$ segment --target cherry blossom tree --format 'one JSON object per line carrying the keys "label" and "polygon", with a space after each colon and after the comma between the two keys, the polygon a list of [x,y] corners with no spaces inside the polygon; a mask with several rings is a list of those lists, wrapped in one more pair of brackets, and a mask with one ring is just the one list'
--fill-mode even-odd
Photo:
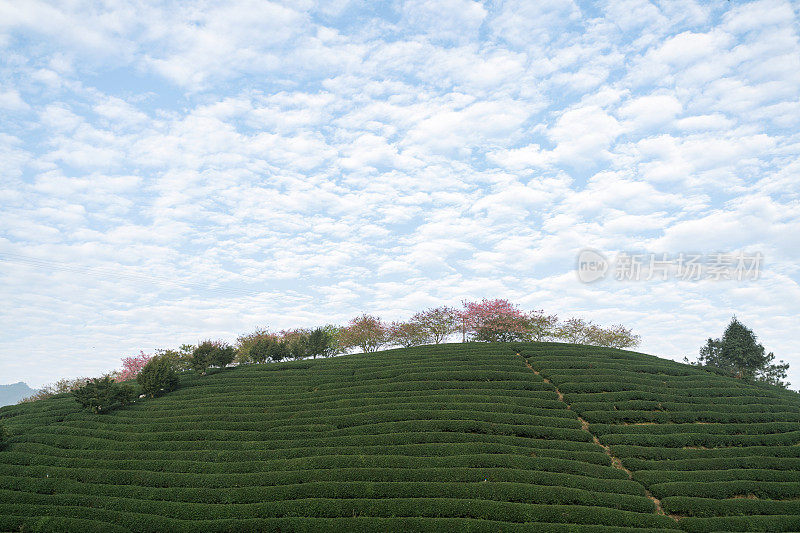
{"label": "cherry blossom tree", "polygon": [[597,337],[597,332],[592,330],[593,324],[589,321],[583,319],[572,317],[560,324],[557,329],[557,336],[562,339],[568,342],[578,344],[589,344],[589,339],[593,336]]}
{"label": "cherry blossom tree", "polygon": [[470,332],[473,340],[488,342],[504,342],[525,340],[529,333],[529,316],[508,300],[502,299],[494,299],[490,300],[485,298],[478,302],[463,301],[462,321],[464,332]]}
{"label": "cherry blossom tree", "polygon": [[139,374],[144,367],[150,360],[153,357],[141,351],[139,355],[130,357],[126,357],[122,359],[123,368],[115,376],[115,381],[120,382],[136,379]]}
{"label": "cherry blossom tree", "polygon": [[389,328],[379,317],[363,314],[349,321],[349,324],[340,331],[340,343],[342,347],[346,349],[359,347],[363,352],[373,352],[378,350],[388,342],[389,338]]}
{"label": "cherry blossom tree", "polygon": [[392,322],[389,328],[389,337],[391,342],[407,348],[427,344],[432,340],[424,327],[418,322],[412,320],[407,322]]}
{"label": "cherry blossom tree", "polygon": [[631,329],[618,324],[607,328],[597,328],[600,330],[590,336],[589,343],[598,346],[605,346],[615,348],[629,348],[638,346],[641,341],[641,337],[633,333]]}
{"label": "cherry blossom tree", "polygon": [[632,330],[621,325],[615,325],[605,328],[580,318],[570,318],[559,325],[556,330],[558,337],[569,342],[597,346],[617,348],[637,347],[642,337],[633,333]]}
{"label": "cherry blossom tree", "polygon": [[556,332],[557,334],[558,319],[557,315],[546,315],[543,310],[536,310],[527,314],[527,329],[526,340],[539,342],[552,339],[557,337]]}
{"label": "cherry blossom tree", "polygon": [[444,306],[424,310],[413,315],[410,322],[416,323],[426,332],[429,339],[435,344],[439,344],[451,335],[459,330],[461,320],[459,312],[455,308]]}
{"label": "cherry blossom tree", "polygon": [[236,345],[237,352],[235,361],[240,364],[257,363],[263,363],[266,359],[266,348],[272,343],[278,341],[278,336],[265,327],[261,327],[250,333],[245,335],[241,335],[237,338]]}
{"label": "cherry blossom tree", "polygon": [[308,347],[311,330],[300,328],[292,328],[294,329],[282,330],[277,334],[279,341],[284,343],[287,347],[291,358],[297,360],[301,359],[309,355]]}

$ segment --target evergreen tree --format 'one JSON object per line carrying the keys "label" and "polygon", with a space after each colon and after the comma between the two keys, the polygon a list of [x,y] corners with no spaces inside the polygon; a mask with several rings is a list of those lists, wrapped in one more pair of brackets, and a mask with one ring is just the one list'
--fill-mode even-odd
{"label": "evergreen tree", "polygon": [[734,316],[724,332],[722,338],[714,339],[709,338],[706,343],[701,349],[696,364],[714,367],[727,372],[739,378],[752,379],[788,388],[789,383],[782,381],[786,378],[789,364],[781,361],[777,364],[773,363],[775,357],[772,352],[766,353],[764,346],[757,342],[757,336]]}

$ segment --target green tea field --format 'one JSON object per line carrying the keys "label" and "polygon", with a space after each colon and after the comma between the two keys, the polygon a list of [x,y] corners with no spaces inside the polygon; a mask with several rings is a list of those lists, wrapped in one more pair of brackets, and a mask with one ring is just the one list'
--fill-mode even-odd
{"label": "green tea field", "polygon": [[242,366],[205,375],[185,374],[177,391],[99,415],[81,409],[70,395],[0,409],[0,420],[12,434],[0,453],[0,531],[389,531],[800,531],[800,394],[772,387],[752,385],[664,359],[628,351],[558,343],[469,343],[439,345],[293,362]]}

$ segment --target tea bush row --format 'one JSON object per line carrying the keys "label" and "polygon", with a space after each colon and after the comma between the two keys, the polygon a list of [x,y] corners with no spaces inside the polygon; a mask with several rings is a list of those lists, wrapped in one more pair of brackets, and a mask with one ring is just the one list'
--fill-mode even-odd
{"label": "tea bush row", "polygon": [[[417,404],[417,408],[410,407],[401,409],[370,409],[351,414],[330,414],[324,409],[319,409],[315,416],[293,417],[293,423],[307,420],[315,424],[327,424],[337,428],[345,428],[374,423],[386,423],[416,420],[475,420],[497,424],[516,425],[547,426],[551,428],[564,428],[579,429],[581,425],[577,418],[567,410],[563,410],[568,416],[549,416],[541,411],[537,415],[517,412],[483,411],[476,409],[453,409],[453,405],[446,409],[425,409],[426,404]],[[58,429],[81,431],[98,437],[111,438],[120,434],[135,434],[192,431],[198,427],[197,421],[166,421],[149,422],[145,420],[130,424],[110,423],[89,420],[63,424]],[[203,425],[210,429],[234,432],[260,432],[269,431],[286,425],[286,417],[268,416],[263,417],[257,416],[255,420],[230,421],[207,418]]]}
{"label": "tea bush row", "polygon": [[660,391],[624,390],[622,391],[574,393],[564,395],[570,403],[591,402],[598,402],[602,403],[638,400],[661,402],[668,402],[672,401],[697,405],[710,406],[759,405],[770,406],[795,410],[799,407],[797,402],[764,396],[762,397],[749,395],[698,397],[674,394],[674,392]]}
{"label": "tea bush row", "polygon": [[[365,446],[343,446],[337,445],[291,449],[271,450],[257,459],[246,453],[251,450],[243,450],[241,457],[227,458],[220,455],[204,455],[217,464],[207,466],[205,471],[236,470],[253,467],[252,463],[308,457],[366,455],[384,455],[425,457],[467,454],[474,455],[521,455],[540,458],[563,459],[598,465],[610,465],[610,460],[607,455],[599,451],[580,451],[560,449],[517,447],[488,442],[484,443],[454,443]],[[160,471],[168,470],[177,472],[180,465],[194,466],[204,461],[195,458],[196,454],[188,455],[183,453],[175,457],[176,452],[149,453],[145,458],[132,458],[125,455],[126,459],[104,459],[105,454],[99,454],[88,460],[77,454],[67,458],[62,454],[51,456],[44,453],[32,454],[21,451],[15,451],[0,457],[0,464],[42,464],[86,468],[93,467],[111,469],[117,468],[150,469]]]}
{"label": "tea bush row", "polygon": [[777,445],[791,446],[800,442],[800,431],[792,431],[787,433],[756,435],[724,435],[697,433],[690,433],[663,435],[647,434],[610,434],[602,436],[601,442],[611,445],[618,444],[629,444],[642,446],[673,447],[699,446],[710,447],[772,446]]}
{"label": "tea bush row", "polygon": [[[343,463],[353,460],[354,455],[362,459],[369,456],[418,457],[422,465],[422,458],[435,457],[464,456],[475,457],[483,456],[492,461],[499,457],[532,457],[542,461],[570,461],[587,465],[609,466],[611,462],[605,454],[592,452],[567,452],[560,450],[542,450],[535,453],[520,448],[516,449],[503,448],[493,449],[491,445],[480,446],[471,444],[457,446],[441,445],[437,446],[425,445],[409,445],[401,449],[379,448],[363,449],[359,454],[359,448],[340,449],[333,447],[323,450],[313,450],[302,453],[273,454],[272,458],[255,461],[240,460],[236,461],[218,461],[212,465],[204,466],[205,462],[187,458],[179,459],[143,459],[116,460],[98,459],[93,462],[76,457],[68,458],[25,454],[18,452],[0,462],[0,471],[13,470],[12,466],[22,466],[44,465],[87,470],[148,470],[156,472],[193,472],[197,473],[234,472],[259,472],[268,467],[267,463],[300,459],[336,457]],[[549,469],[544,462],[537,466],[544,471]]]}
{"label": "tea bush row", "polygon": [[605,478],[592,476],[593,472],[579,473],[563,473],[544,470],[527,470],[510,467],[436,467],[414,468],[386,467],[352,467],[343,465],[333,468],[299,469],[259,471],[255,469],[218,473],[210,473],[198,463],[191,473],[177,472],[176,468],[162,471],[122,468],[120,476],[111,477],[99,466],[95,468],[72,469],[40,464],[35,469],[11,468],[1,470],[8,476],[37,476],[41,479],[58,474],[58,478],[88,483],[108,483],[112,478],[116,485],[128,484],[133,486],[227,488],[235,486],[264,486],[297,484],[318,481],[335,481],[342,482],[357,481],[374,482],[385,481],[431,481],[469,483],[482,481],[520,483],[552,487],[567,487],[592,491],[643,496],[644,491],[641,485],[626,478]]}
{"label": "tea bush row", "polygon": [[800,424],[783,422],[765,422],[761,423],[741,424],[708,423],[704,424],[668,424],[658,425],[654,424],[634,425],[590,424],[590,431],[596,435],[622,434],[631,435],[635,434],[642,435],[661,435],[690,433],[694,434],[741,435],[760,435],[784,433],[800,430]]}
{"label": "tea bush row", "polygon": [[688,482],[701,484],[708,483],[734,481],[756,481],[773,482],[796,483],[800,488],[800,471],[760,469],[729,469],[709,471],[704,470],[694,471],[663,471],[659,470],[643,471],[638,471],[633,474],[634,479],[644,484],[652,487],[658,484],[663,484],[679,482]]}
{"label": "tea bush row", "polygon": [[[424,406],[428,409],[435,408],[452,408],[456,405],[460,411],[485,411],[545,416],[553,416],[574,418],[573,414],[565,408],[563,403],[555,400],[505,398],[504,401],[491,402],[489,397],[482,397],[474,395],[454,396],[438,396],[434,395],[423,399],[416,397],[379,398],[373,401],[367,399],[341,400],[334,402],[316,402],[314,408],[327,414],[354,414],[381,408],[388,411],[407,409],[412,406]],[[316,411],[297,410],[298,405],[266,407],[263,402],[254,402],[247,404],[238,403],[234,406],[213,404],[199,410],[185,411],[177,413],[171,410],[162,410],[160,415],[153,411],[135,410],[120,412],[116,416],[98,420],[88,420],[84,418],[73,418],[84,424],[136,424],[140,421],[154,421],[168,423],[174,421],[206,421],[211,418],[215,421],[239,421],[268,420],[290,416],[294,418],[316,416]],[[307,406],[308,401],[297,403]],[[248,410],[247,406],[256,408]]]}
{"label": "tea bush row", "polygon": [[669,461],[647,460],[622,457],[622,463],[631,470],[651,470],[655,469],[681,471],[700,470],[750,469],[800,470],[800,458],[793,457],[789,458],[762,456],[752,456],[740,457],[732,455],[728,457],[688,459],[681,459]]}
{"label": "tea bush row", "polygon": [[[213,520],[301,516],[310,517],[350,517],[354,516],[387,517],[457,517],[521,523],[528,522],[541,522],[604,525],[623,527],[670,527],[675,524],[670,518],[651,513],[642,513],[592,506],[534,504],[480,500],[461,500],[448,498],[340,499],[320,498],[251,504],[234,504],[216,505],[175,502],[148,501],[109,497],[100,499],[89,496],[67,495],[44,495],[0,490],[0,502],[14,501],[16,503],[0,503],[0,514],[40,516],[44,514],[57,514],[65,507],[81,507],[85,518],[103,519],[104,510],[135,514],[140,520],[145,519],[142,515],[150,515],[154,521],[163,521],[163,515],[182,520]],[[126,527],[126,520],[117,515],[116,522]],[[137,531],[141,526],[131,527]]]}
{"label": "tea bush row", "polygon": [[800,515],[800,501],[796,500],[781,501],[777,500],[764,500],[744,498],[728,499],[703,498],[682,496],[670,496],[662,500],[662,506],[666,512],[688,516],[707,517],[733,515]]}
{"label": "tea bush row", "polygon": [[724,531],[750,531],[791,532],[800,531],[800,516],[794,515],[776,515],[772,516],[738,516],[707,518],[698,518],[690,517],[682,518],[679,523],[682,530],[693,533],[706,533]]}
{"label": "tea bush row", "polygon": [[[635,389],[637,393],[650,392],[659,394],[665,392],[670,393],[663,386],[645,385],[633,385],[618,380],[610,381],[597,381],[562,383],[558,382],[558,387],[563,394],[588,393],[623,392]],[[682,389],[680,398],[702,398],[722,396],[737,397],[735,396],[750,397],[750,392],[739,388],[731,387],[724,388],[720,387],[709,387],[705,388]],[[552,380],[556,382],[557,378],[550,378]],[[681,390],[676,387],[674,390]]]}
{"label": "tea bush row", "polygon": [[[200,439],[188,441],[159,441],[151,440],[129,441],[118,441],[88,437],[74,437],[66,435],[42,434],[30,432],[25,435],[25,442],[14,443],[14,447],[21,446],[26,443],[45,446],[66,451],[79,456],[84,450],[91,450],[94,457],[124,449],[126,454],[167,452],[190,451],[194,454],[201,453],[210,449],[230,451],[249,450],[256,448],[263,448],[263,441]],[[452,435],[454,441],[461,442],[465,441],[464,435],[476,437],[475,441],[488,442],[492,439],[512,439],[519,438],[528,440],[529,446],[535,449],[557,448],[562,447],[566,450],[575,450],[578,444],[591,444],[591,438],[588,433],[582,431],[577,435],[581,438],[575,442],[568,440],[530,438],[524,435],[508,435],[486,432],[478,432],[460,433],[456,431],[437,431],[436,427],[429,426],[421,429],[425,433],[438,433],[442,435]],[[330,438],[364,437],[368,439],[391,438],[396,434],[391,431],[384,431],[379,434],[366,432],[348,435],[344,434],[336,435]],[[275,440],[284,442],[317,438],[319,433],[303,433],[298,435],[275,433]],[[398,428],[398,433],[405,434],[413,431],[413,423],[403,428]],[[153,442],[158,442],[158,447],[154,448]]]}
{"label": "tea bush row", "polygon": [[662,499],[671,496],[681,496],[711,498],[732,498],[738,496],[753,495],[758,498],[763,499],[783,500],[800,498],[800,484],[795,481],[785,482],[744,480],[740,479],[729,481],[712,482],[713,472],[708,476],[709,480],[704,482],[688,481],[653,484],[649,486],[650,491],[657,497]]}
{"label": "tea bush row", "polygon": [[[268,431],[239,431],[204,429],[177,431],[154,432],[143,434],[94,430],[89,437],[81,428],[62,427],[53,430],[51,435],[46,428],[39,428],[37,433],[28,432],[29,438],[44,439],[49,444],[72,448],[86,449],[87,445],[99,449],[112,448],[122,443],[134,449],[149,448],[151,443],[160,442],[171,446],[182,445],[191,447],[191,442],[250,442],[268,440],[272,438],[282,439],[313,437],[318,431],[326,431],[332,436],[357,435],[373,435],[416,430],[515,436],[537,439],[591,441],[591,436],[581,429],[555,428],[544,426],[504,424],[472,420],[408,420],[393,422],[384,422],[339,428],[329,424],[286,425],[272,428]],[[176,449],[168,447],[163,449]]]}
{"label": "tea bush row", "polygon": [[[104,518],[110,521],[89,520],[67,516],[48,516],[34,519],[23,516],[0,516],[0,528],[4,530],[48,532],[80,531],[84,533],[113,533],[119,531],[134,531],[151,532],[170,531],[192,533],[200,530],[212,533],[229,533],[233,531],[288,531],[307,532],[330,531],[358,531],[362,533],[384,533],[388,531],[409,531],[443,533],[515,532],[560,533],[574,529],[574,524],[532,522],[518,523],[460,518],[428,518],[406,517],[381,518],[371,517],[315,518],[302,517],[199,521],[184,521],[166,518],[161,519],[145,515],[139,516],[128,513],[103,512]],[[630,533],[630,528],[587,524],[581,526],[581,530],[590,533]],[[635,528],[638,533],[666,533],[680,531],[669,529]],[[127,529],[109,521],[127,524]],[[77,514],[74,509],[69,509],[65,514]]]}
{"label": "tea bush row", "polygon": [[[185,412],[190,410],[196,413],[205,413],[228,412],[239,409],[253,411],[257,409],[267,412],[277,408],[290,408],[295,412],[308,410],[310,404],[325,405],[334,403],[363,402],[372,398],[379,404],[384,404],[395,398],[422,401],[429,398],[449,397],[459,401],[460,397],[468,398],[472,397],[483,398],[495,396],[500,403],[510,403],[517,404],[529,395],[532,405],[539,401],[551,402],[558,401],[554,390],[526,391],[521,389],[499,393],[497,389],[474,388],[470,389],[447,389],[440,391],[427,388],[417,391],[378,391],[354,394],[328,393],[323,390],[316,391],[310,390],[305,395],[279,396],[266,396],[256,400],[251,391],[245,398],[225,399],[219,398],[191,397],[163,398],[157,405],[149,404],[145,410],[138,405],[116,413],[114,418],[120,417],[124,418],[140,416],[145,416],[149,413],[158,418],[163,413],[173,417],[176,411]],[[561,405],[558,409],[565,411],[563,403]],[[72,414],[70,411],[62,414]]]}
{"label": "tea bush row", "polygon": [[315,481],[301,484],[253,485],[238,484],[234,487],[160,487],[80,482],[68,479],[42,478],[15,476],[0,480],[0,488],[25,493],[85,495],[131,499],[172,502],[205,503],[214,505],[233,504],[253,504],[263,502],[321,498],[332,499],[346,499],[449,498],[545,504],[598,506],[647,513],[654,512],[653,502],[644,496],[624,494],[612,494],[568,487],[543,487],[522,483],[481,481],[469,483],[437,482],[412,482],[394,481],[388,482],[347,480],[343,482]]}
{"label": "tea bush row", "polygon": [[[258,442],[227,443],[226,447],[215,446],[211,451],[197,449],[192,442],[192,457],[208,457],[217,460],[256,459],[260,460],[296,450],[300,453],[306,453],[302,450],[332,446],[370,446],[451,443],[467,443],[498,444],[526,448],[528,453],[545,450],[601,453],[595,444],[589,441],[562,441],[503,435],[491,435],[475,433],[440,432],[434,431],[407,431],[394,433],[334,436],[310,436],[299,439],[272,439],[270,448],[266,449]],[[149,446],[146,450],[136,450],[126,447],[118,449],[95,450],[91,458],[114,458],[118,457],[150,459],[163,457],[175,459],[172,454],[180,452],[155,449]],[[80,448],[69,449],[47,443],[43,437],[34,442],[30,440],[16,443],[13,450],[62,456],[85,457]],[[54,435],[39,435],[50,439]]]}
{"label": "tea bush row", "polygon": [[612,450],[617,456],[658,461],[668,460],[670,464],[675,460],[685,460],[690,459],[746,457],[800,458],[800,446],[759,446],[703,449],[697,448],[665,448],[625,445],[613,445]]}
{"label": "tea bush row", "polygon": [[[624,473],[610,466],[579,461],[571,459],[494,454],[464,454],[460,455],[422,457],[395,455],[356,455],[348,456],[326,455],[238,463],[217,469],[215,473],[238,474],[258,473],[263,477],[265,473],[277,471],[348,468],[407,468],[414,469],[437,468],[517,468],[611,479],[628,479]],[[142,484],[149,474],[155,484],[169,484],[171,479],[189,479],[195,475],[214,475],[216,469],[204,467],[202,462],[183,465],[183,471],[193,466],[195,470],[188,473],[161,471],[156,468],[144,470],[141,464],[136,468],[122,469],[115,465],[108,469],[97,466],[93,468],[84,467],[76,468],[53,465],[15,465],[0,463],[0,471],[7,475],[21,475],[27,470],[38,472],[46,476],[49,468],[52,472],[62,471],[86,481],[96,480],[105,481],[112,472],[118,481],[129,479],[140,479],[129,483]],[[137,463],[131,463],[130,467],[136,467]],[[179,468],[178,464],[171,468]]]}
{"label": "tea bush row", "polygon": [[627,423],[648,422],[663,424],[686,424],[695,422],[716,423],[752,423],[775,422],[789,422],[800,423],[800,413],[787,412],[723,413],[703,410],[685,411],[674,411],[670,412],[660,411],[612,410],[598,410],[586,411],[575,408],[575,412],[594,423],[617,424]]}
{"label": "tea bush row", "polygon": [[[571,401],[571,408],[577,411],[612,410],[651,411],[682,412],[694,410],[698,407],[697,403],[660,400],[634,400],[612,401],[600,400],[602,401]],[[766,413],[775,412],[776,408],[781,412],[800,413],[800,405],[777,405],[771,402],[739,404],[731,404],[723,400],[719,403],[713,401],[705,402],[705,411],[722,415],[736,413]]]}

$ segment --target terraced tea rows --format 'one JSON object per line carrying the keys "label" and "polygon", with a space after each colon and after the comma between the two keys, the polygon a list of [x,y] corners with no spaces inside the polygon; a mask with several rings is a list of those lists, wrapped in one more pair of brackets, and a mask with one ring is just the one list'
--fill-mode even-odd
{"label": "terraced tea rows", "polygon": [[[562,531],[574,528],[589,531],[756,529],[776,526],[800,529],[796,510],[800,403],[793,394],[753,387],[650,356],[563,344],[449,344],[309,361],[241,367],[206,376],[184,375],[178,391],[99,416],[81,410],[70,396],[0,409],[0,419],[14,432],[9,446],[0,452],[0,530],[163,531],[342,530],[379,531]],[[758,510],[758,517],[733,517],[738,511]],[[668,514],[681,515],[680,520],[658,513],[657,497]],[[733,498],[751,493],[760,499]]]}
{"label": "terraced tea rows", "polygon": [[556,386],[571,409],[589,423],[589,429],[632,473],[632,478],[642,484],[660,501],[664,510],[678,520],[678,527],[691,531],[744,530],[765,531],[800,531],[800,402],[796,393],[765,386],[750,385],[658,358],[614,350],[553,344],[521,345],[519,350],[532,366]]}

